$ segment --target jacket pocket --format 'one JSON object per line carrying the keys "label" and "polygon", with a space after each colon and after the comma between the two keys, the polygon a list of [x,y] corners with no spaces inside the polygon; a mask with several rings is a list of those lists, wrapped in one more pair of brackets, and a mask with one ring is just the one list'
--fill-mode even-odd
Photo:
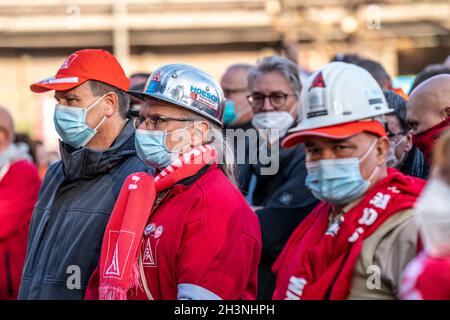
{"label": "jacket pocket", "polygon": [[68,214],[60,230],[60,234],[58,237],[59,247],[54,249],[57,257],[50,273],[46,278],[56,281],[66,281],[70,275],[67,273],[68,267],[73,266],[80,269],[81,275],[81,286],[86,285],[93,271],[97,265],[104,233],[109,218],[108,214],[96,212],[90,212],[82,210],[71,210]]}

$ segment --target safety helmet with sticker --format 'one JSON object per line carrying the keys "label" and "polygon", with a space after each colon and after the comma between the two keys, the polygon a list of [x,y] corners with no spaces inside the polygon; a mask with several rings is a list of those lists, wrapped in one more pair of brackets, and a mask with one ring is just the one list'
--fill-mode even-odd
{"label": "safety helmet with sticker", "polygon": [[197,68],[189,65],[181,64],[168,64],[155,69],[147,81],[143,92],[132,91],[128,91],[128,93],[143,100],[147,99],[161,101],[179,107],[187,109],[209,120],[222,127],[222,120],[224,111],[225,99],[223,91],[219,84],[211,76]]}
{"label": "safety helmet with sticker", "polygon": [[364,69],[355,65],[341,62],[333,62],[326,65],[309,77],[303,88],[300,99],[298,125],[289,131],[290,133],[337,125],[360,120],[374,118],[394,111],[388,107],[382,90],[374,78]]}

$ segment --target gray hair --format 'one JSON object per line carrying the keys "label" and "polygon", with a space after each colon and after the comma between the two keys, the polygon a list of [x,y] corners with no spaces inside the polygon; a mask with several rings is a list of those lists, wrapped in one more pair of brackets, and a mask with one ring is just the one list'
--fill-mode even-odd
{"label": "gray hair", "polygon": [[200,121],[208,123],[209,127],[208,134],[205,140],[205,144],[208,144],[213,147],[217,150],[218,158],[218,166],[228,179],[236,186],[238,186],[237,177],[237,169],[235,161],[234,151],[229,142],[225,138],[222,130],[219,126],[212,122],[196,114],[189,112],[191,113],[190,118],[196,121]]}
{"label": "gray hair", "polygon": [[284,76],[299,99],[302,88],[302,85],[300,79],[300,72],[298,67],[296,64],[289,60],[280,56],[268,56],[270,57],[265,57],[258,63],[256,67],[250,70],[248,77],[248,86],[250,91],[252,91],[254,87],[257,78],[262,75],[268,73],[273,72],[277,72]]}

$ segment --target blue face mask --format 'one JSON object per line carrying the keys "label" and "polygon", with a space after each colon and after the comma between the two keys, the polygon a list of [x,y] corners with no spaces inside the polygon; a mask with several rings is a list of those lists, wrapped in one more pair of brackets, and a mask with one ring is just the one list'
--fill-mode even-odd
{"label": "blue face mask", "polygon": [[225,125],[231,125],[237,120],[237,116],[236,112],[235,103],[233,100],[226,100],[225,107],[224,115],[223,117],[223,121]]}
{"label": "blue face mask", "polygon": [[376,140],[361,159],[355,158],[331,159],[306,163],[307,171],[306,185],[315,197],[321,200],[332,204],[339,205],[347,204],[360,197],[369,189],[371,183],[370,181],[373,177],[378,167],[374,171],[368,180],[364,180],[361,175],[359,165],[363,161],[376,145]]}
{"label": "blue face mask", "polygon": [[135,148],[138,156],[141,160],[150,165],[158,169],[162,169],[168,166],[179,154],[179,152],[182,148],[177,151],[171,151],[167,149],[166,144],[166,138],[168,134],[171,134],[187,128],[181,128],[183,129],[176,130],[169,133],[165,131],[153,131],[143,130],[137,129],[135,135]]}
{"label": "blue face mask", "polygon": [[86,116],[88,111],[97,105],[100,100],[106,95],[104,95],[97,100],[90,106],[87,108],[63,106],[64,105],[55,105],[54,121],[56,130],[63,142],[64,142],[76,148],[83,147],[95,136],[99,127],[103,124],[106,119],[105,116],[95,128],[88,127],[86,123]]}

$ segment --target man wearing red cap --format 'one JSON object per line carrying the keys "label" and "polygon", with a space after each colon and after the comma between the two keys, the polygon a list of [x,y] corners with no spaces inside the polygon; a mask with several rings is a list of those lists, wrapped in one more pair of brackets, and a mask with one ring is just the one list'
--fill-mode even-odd
{"label": "man wearing red cap", "polygon": [[410,210],[423,187],[424,181],[404,175],[394,169],[387,169],[386,162],[389,151],[389,143],[381,115],[393,112],[387,106],[382,90],[368,72],[359,67],[341,62],[332,62],[310,77],[302,92],[299,115],[299,123],[282,142],[285,147],[305,144],[307,155],[306,165],[308,173],[305,184],[321,202],[294,231],[284,249],[273,266],[277,281],[274,299],[396,299],[402,271],[417,252],[418,232]]}
{"label": "man wearing red cap", "polygon": [[137,158],[134,143],[134,129],[132,123],[126,119],[130,100],[126,93],[130,82],[116,58],[108,52],[103,50],[86,49],[75,52],[64,61],[56,75],[31,85],[31,90],[38,93],[55,90],[54,96],[57,101],[54,116],[55,127],[62,140],[60,144],[61,160],[50,167],[44,179],[39,197],[33,213],[28,239],[28,247],[18,299],[83,299],[87,282],[98,262],[103,234],[121,187],[128,175],[138,171],[148,171],[148,167]]}

